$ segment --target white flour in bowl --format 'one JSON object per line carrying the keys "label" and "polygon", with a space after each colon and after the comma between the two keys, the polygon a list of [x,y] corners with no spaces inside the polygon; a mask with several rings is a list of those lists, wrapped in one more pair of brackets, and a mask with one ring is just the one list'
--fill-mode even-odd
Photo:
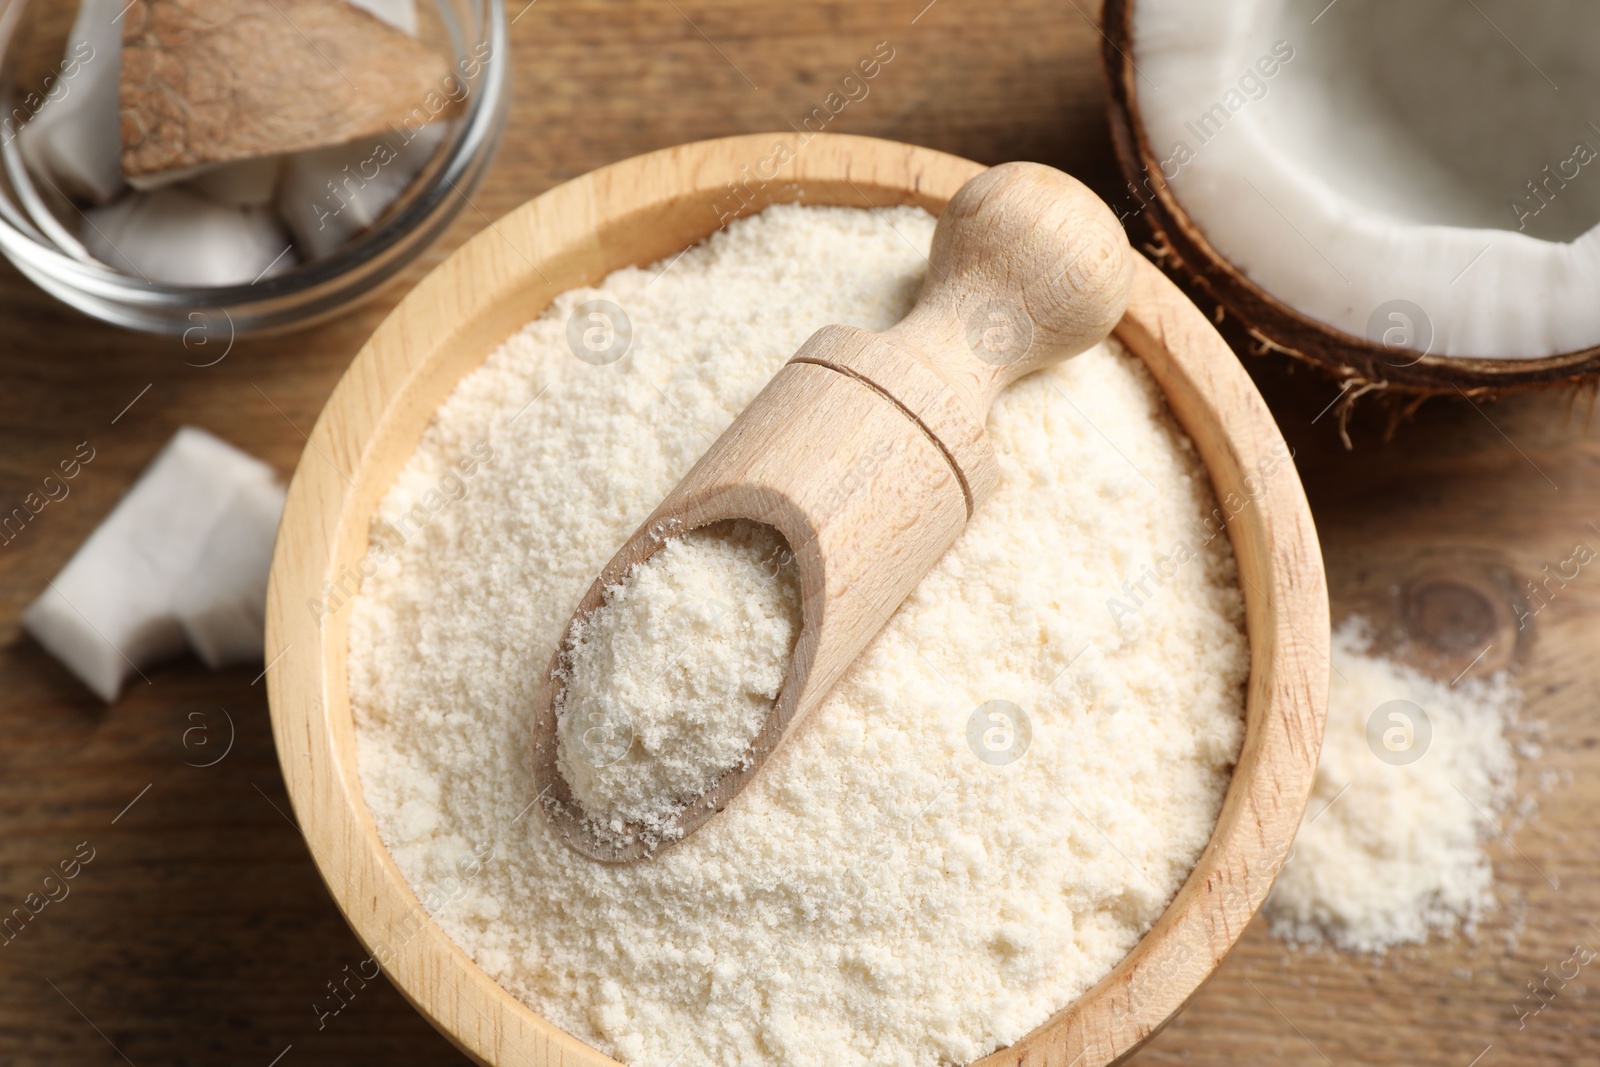
{"label": "white flour in bowl", "polygon": [[[920,285],[934,220],[916,209],[870,211],[784,206],[734,224],[673,262],[611,274],[599,289],[567,293],[464,380],[440,410],[379,510],[375,538],[425,504],[426,522],[369,578],[351,610],[350,681],[365,798],[399,867],[449,935],[488,973],[545,1018],[634,1065],[962,1064],[1023,1036],[1102,977],[1154,923],[1209,840],[1240,744],[1248,653],[1235,566],[1226,538],[1202,532],[1216,505],[1202,466],[1140,362],[1109,343],[1007,389],[987,420],[1002,471],[998,490],[808,722],[729,808],[680,845],[638,865],[602,866],[561,845],[533,806],[530,708],[562,627],[602,564],[812,331],[834,321],[880,330],[904,315]],[[592,300],[613,301],[632,324],[625,358],[598,366],[573,353],[617,350]],[[452,474],[466,457],[488,456],[465,481]]]}

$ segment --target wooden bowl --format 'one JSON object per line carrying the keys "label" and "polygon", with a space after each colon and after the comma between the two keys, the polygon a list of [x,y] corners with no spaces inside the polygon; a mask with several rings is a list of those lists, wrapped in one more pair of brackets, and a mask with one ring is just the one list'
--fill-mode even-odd
{"label": "wooden bowl", "polygon": [[[424,279],[377,329],[331,395],[291,484],[271,570],[265,655],[273,730],[290,797],[318,868],[347,919],[391,980],[429,1020],[474,1060],[499,1067],[596,1067],[614,1062],[541,1018],[495,983],[431,920],[383,846],[361,791],[347,683],[347,611],[318,616],[313,606],[367,550],[370,515],[412,453],[438,405],[489,353],[564,290],[594,283],[616,268],[659,261],[710,235],[728,218],[778,201],[868,207],[911,203],[936,213],[981,165],[930,150],[868,138],[784,133],[731,138],[681,146],[617,163],[552,189],[489,226]],[[985,1066],[1103,1067],[1124,1057],[1162,1026],[1211,974],[1259,908],[1288,852],[1308,797],[1320,745],[1328,674],[1328,611],[1320,551],[1304,494],[1275,423],[1237,359],[1197,309],[1143,259],[1131,303],[1116,335],[1147,364],[1202,457],[1228,521],[1246,606],[1251,655],[1243,748],[1209,846],[1158,923],[1109,975],[1022,1040],[979,1061]]]}

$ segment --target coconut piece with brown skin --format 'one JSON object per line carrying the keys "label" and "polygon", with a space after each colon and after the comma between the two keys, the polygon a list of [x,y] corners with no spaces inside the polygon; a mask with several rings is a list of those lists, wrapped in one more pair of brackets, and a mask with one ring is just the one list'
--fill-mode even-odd
{"label": "coconut piece with brown skin", "polygon": [[1128,185],[1124,215],[1141,214],[1168,269],[1195,292],[1209,296],[1263,349],[1286,352],[1359,385],[1414,395],[1484,393],[1594,379],[1600,369],[1600,125],[1600,63],[1593,58],[1600,8],[1573,0],[1542,3],[1346,0],[1106,0],[1104,24],[1112,133]]}
{"label": "coconut piece with brown skin", "polygon": [[149,188],[218,164],[315,149],[399,129],[450,72],[443,58],[391,24],[344,0],[134,0],[124,17],[120,94],[123,174],[135,186]]}

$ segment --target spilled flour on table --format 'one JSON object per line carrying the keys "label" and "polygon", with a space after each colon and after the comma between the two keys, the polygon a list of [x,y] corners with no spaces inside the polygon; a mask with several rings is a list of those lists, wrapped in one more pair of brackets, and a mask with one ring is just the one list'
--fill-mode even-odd
{"label": "spilled flour on table", "polygon": [[1508,734],[1520,707],[1520,696],[1506,671],[1449,685],[1373,650],[1367,622],[1358,617],[1347,620],[1333,634],[1327,727],[1312,795],[1292,852],[1266,905],[1274,935],[1309,946],[1325,942],[1349,951],[1376,952],[1460,929],[1470,933],[1495,904],[1492,864],[1484,846],[1497,837],[1514,795],[1516,764]]}

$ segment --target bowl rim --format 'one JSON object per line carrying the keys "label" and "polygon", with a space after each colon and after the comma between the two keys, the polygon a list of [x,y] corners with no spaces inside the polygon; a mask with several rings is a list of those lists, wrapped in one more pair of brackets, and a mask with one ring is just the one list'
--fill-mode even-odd
{"label": "bowl rim", "polygon": [[[378,327],[335,388],[313,429],[291,483],[273,558],[267,603],[266,676],[274,739],[292,804],[321,878],[370,956],[415,1008],[475,1062],[498,1065],[612,1065],[616,1062],[540,1017],[479,969],[430,916],[439,908],[417,898],[380,839],[360,784],[347,682],[347,599],[367,551],[369,518],[444,397],[497,346],[559,294],[630,263],[647,264],[677,253],[735,218],[776,202],[834,203],[858,207],[916,204],[935,212],[983,165],[933,150],[867,137],[786,132],[737,136],[681,145],[624,160],[557,186],[490,224],[426,276]],[[1328,677],[1328,601],[1316,531],[1290,451],[1248,374],[1211,324],[1155,267],[1141,257],[1130,307],[1115,335],[1147,364],[1207,468],[1238,563],[1251,651],[1242,748],[1210,841],[1179,891],[1150,931],[1108,975],[1025,1037],[976,1061],[985,1067],[1047,1062],[1093,1067],[1118,1062],[1160,1029],[1209,977],[1258,910],[1283,864],[1308,800],[1321,741]]]}

